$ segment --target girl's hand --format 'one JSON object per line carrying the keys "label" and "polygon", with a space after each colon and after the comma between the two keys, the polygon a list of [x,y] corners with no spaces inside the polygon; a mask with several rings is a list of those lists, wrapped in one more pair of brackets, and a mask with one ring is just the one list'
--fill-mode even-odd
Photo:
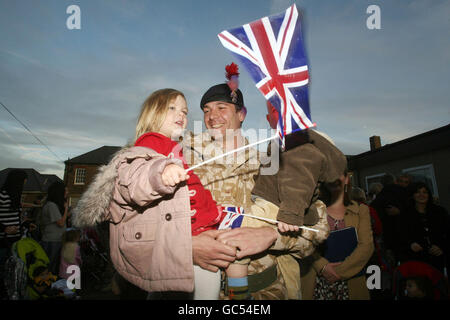
{"label": "girl's hand", "polygon": [[423,248],[417,243],[415,242],[410,245],[412,246],[410,246],[412,251],[415,252],[419,252],[423,250]]}
{"label": "girl's hand", "polygon": [[286,232],[295,232],[299,231],[299,227],[294,225],[287,224],[283,222],[278,221],[278,227],[279,231],[283,233]]}
{"label": "girl's hand", "polygon": [[174,186],[181,182],[185,181],[189,179],[189,175],[187,174],[183,168],[175,164],[170,164],[165,167],[165,168],[162,174],[162,181],[165,186]]}

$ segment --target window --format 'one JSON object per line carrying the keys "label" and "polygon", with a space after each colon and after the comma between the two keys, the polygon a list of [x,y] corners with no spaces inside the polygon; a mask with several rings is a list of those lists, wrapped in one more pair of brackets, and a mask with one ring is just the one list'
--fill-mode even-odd
{"label": "window", "polygon": [[369,191],[369,188],[372,183],[381,183],[382,178],[384,177],[386,173],[381,173],[379,174],[368,176],[365,177],[366,187],[366,191]]}
{"label": "window", "polygon": [[85,184],[86,176],[86,169],[82,168],[77,168],[75,172],[75,179],[74,184]]}
{"label": "window", "polygon": [[410,168],[404,169],[403,168],[402,173],[405,173],[411,176],[412,180],[412,182],[424,182],[430,189],[434,197],[439,197],[438,192],[437,186],[434,173],[434,169],[432,163],[427,165]]}

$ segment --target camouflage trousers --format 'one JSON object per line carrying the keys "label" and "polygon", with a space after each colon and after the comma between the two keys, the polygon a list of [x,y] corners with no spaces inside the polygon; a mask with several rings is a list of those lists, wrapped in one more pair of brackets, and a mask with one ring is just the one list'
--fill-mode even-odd
{"label": "camouflage trousers", "polygon": [[[284,300],[288,299],[288,293],[284,278],[281,273],[276,256],[271,254],[268,251],[263,254],[258,254],[258,259],[245,258],[235,262],[235,263],[248,265],[248,276],[258,274],[271,267],[276,266],[277,270],[277,276],[271,284],[264,289],[251,293],[254,300]],[[276,220],[276,218],[278,211],[278,207],[271,203],[261,198],[257,198],[255,202],[251,207],[250,212],[245,212],[252,215]],[[267,227],[277,228],[276,224],[271,224],[265,221],[250,217],[245,216],[241,225],[241,227],[248,227],[252,228]],[[228,299],[225,295],[225,290],[221,290],[220,299]],[[225,282],[227,277],[223,274],[221,279]]]}

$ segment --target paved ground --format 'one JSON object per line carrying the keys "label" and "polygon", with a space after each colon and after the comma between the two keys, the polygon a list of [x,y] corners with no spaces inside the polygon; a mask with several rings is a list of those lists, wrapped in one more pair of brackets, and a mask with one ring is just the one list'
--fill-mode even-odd
{"label": "paved ground", "polygon": [[147,292],[146,292],[126,281],[120,277],[116,277],[117,284],[116,291],[120,288],[121,294],[114,294],[111,287],[111,282],[109,279],[102,282],[98,282],[90,286],[89,287],[89,283],[82,285],[82,289],[79,294],[82,300],[146,300]]}
{"label": "paved ground", "polygon": [[81,300],[119,300],[119,296],[113,294],[112,291],[92,291],[94,292],[89,292],[82,294],[81,295]]}

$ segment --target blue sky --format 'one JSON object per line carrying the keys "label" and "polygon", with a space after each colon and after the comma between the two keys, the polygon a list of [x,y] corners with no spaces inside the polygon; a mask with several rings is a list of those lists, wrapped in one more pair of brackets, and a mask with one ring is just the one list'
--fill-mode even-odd
{"label": "blue sky", "polygon": [[[211,86],[225,81],[223,67],[235,59],[221,44],[216,36],[220,32],[284,10],[295,2],[303,18],[303,29],[310,70],[310,101],[312,120],[317,123],[318,129],[330,135],[345,154],[357,154],[369,150],[369,136],[380,135],[383,144],[392,143],[448,124],[450,117],[450,2],[439,0],[396,1],[326,0],[287,1],[283,0],[218,1],[90,0],[41,0],[37,1],[15,0],[0,0],[0,100],[46,144],[58,157],[47,150],[1,107],[0,114],[0,170],[9,167],[34,168],[42,173],[54,173],[62,177],[64,165],[60,162],[105,145],[123,146],[133,137],[135,124],[141,104],[150,93],[160,88],[173,87],[185,92],[190,110],[189,121],[202,120],[199,104],[202,94]],[[241,68],[241,88],[249,111],[243,129],[268,128],[264,117],[265,103],[245,70]],[[370,30],[366,27],[367,7],[373,3],[381,8],[381,30]],[[81,10],[81,30],[68,30],[66,7],[77,4]]]}

